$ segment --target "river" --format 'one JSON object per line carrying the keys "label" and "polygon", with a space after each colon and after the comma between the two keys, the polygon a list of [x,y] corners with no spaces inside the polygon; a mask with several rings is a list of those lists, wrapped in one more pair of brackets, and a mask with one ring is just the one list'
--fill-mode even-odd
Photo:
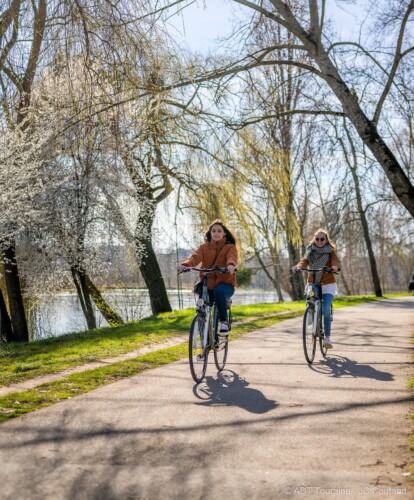
{"label": "river", "polygon": [[[32,339],[35,340],[63,335],[69,333],[85,331],[87,328],[77,295],[73,293],[62,293],[52,297],[48,296],[43,296],[38,299],[36,305],[31,307],[29,321]],[[117,311],[126,322],[141,319],[152,314],[147,290],[133,289],[111,291],[103,294],[108,303]],[[278,301],[276,292],[259,289],[249,290],[238,289],[233,298],[233,304],[238,305],[258,303],[272,303]],[[195,306],[194,294],[189,290],[181,291],[180,298],[177,290],[169,290],[168,294],[170,299],[171,307],[176,310]],[[98,311],[96,311],[97,327],[105,327],[107,323]],[[286,295],[285,300],[291,300]]]}

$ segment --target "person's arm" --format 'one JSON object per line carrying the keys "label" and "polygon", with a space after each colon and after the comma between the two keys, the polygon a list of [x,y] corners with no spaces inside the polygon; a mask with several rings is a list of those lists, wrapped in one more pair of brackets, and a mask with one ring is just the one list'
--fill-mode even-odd
{"label": "person's arm", "polygon": [[188,267],[195,267],[202,262],[203,256],[203,244],[201,244],[194,252],[193,254],[180,264],[179,269],[181,272],[183,268]]}
{"label": "person's arm", "polygon": [[292,267],[292,271],[294,272],[299,269],[307,268],[309,265],[309,261],[304,256],[299,262],[299,263]]}
{"label": "person's arm", "polygon": [[336,250],[332,250],[331,255],[331,266],[333,270],[333,271],[338,272],[340,269],[340,262],[335,251]]}
{"label": "person's arm", "polygon": [[228,268],[230,274],[234,274],[237,265],[238,259],[238,253],[236,245],[232,245],[232,247],[229,251],[227,255],[227,260],[226,265]]}

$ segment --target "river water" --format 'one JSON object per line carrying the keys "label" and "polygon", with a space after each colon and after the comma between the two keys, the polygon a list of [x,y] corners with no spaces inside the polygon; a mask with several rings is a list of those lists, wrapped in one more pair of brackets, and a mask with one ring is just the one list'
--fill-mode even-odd
{"label": "river water", "polygon": [[[63,293],[52,297],[46,296],[38,298],[36,306],[32,306],[30,313],[31,338],[35,340],[63,335],[69,333],[85,331],[87,328],[77,295],[73,293]],[[108,303],[117,311],[126,322],[141,319],[151,315],[149,296],[147,290],[127,289],[107,292],[103,294]],[[272,303],[278,301],[276,292],[259,289],[251,290],[244,290],[238,289],[233,297],[233,304],[238,305],[260,303]],[[174,310],[195,307],[195,297],[191,290],[184,290],[179,294],[177,290],[168,290],[171,306]],[[97,310],[96,311],[97,323],[98,328],[108,324]],[[291,300],[286,295],[285,300]]]}

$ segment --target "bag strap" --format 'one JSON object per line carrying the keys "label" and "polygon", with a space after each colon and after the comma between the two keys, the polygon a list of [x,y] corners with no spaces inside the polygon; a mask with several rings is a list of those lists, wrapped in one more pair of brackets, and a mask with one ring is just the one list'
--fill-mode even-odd
{"label": "bag strap", "polygon": [[219,251],[216,255],[213,262],[209,267],[213,267],[218,257],[221,253],[225,247],[227,243],[224,244],[224,245]]}

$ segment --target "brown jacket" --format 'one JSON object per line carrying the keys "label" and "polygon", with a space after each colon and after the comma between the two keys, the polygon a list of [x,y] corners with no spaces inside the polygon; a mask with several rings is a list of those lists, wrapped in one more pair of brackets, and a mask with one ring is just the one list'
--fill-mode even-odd
{"label": "brown jacket", "polygon": [[[207,268],[216,265],[221,267],[225,267],[231,264],[237,267],[238,254],[236,246],[230,243],[226,243],[225,239],[220,240],[222,241],[216,242],[212,241],[203,243],[196,249],[192,255],[182,262],[182,265],[190,267],[197,267],[200,263],[202,268]],[[208,275],[208,289],[212,290],[220,283],[226,283],[236,286],[236,280],[235,275],[231,275],[228,273],[221,273],[217,271]],[[200,279],[202,279],[202,275],[200,273]]]}
{"label": "brown jacket", "polygon": [[[335,250],[332,250],[330,257],[325,266],[325,267],[329,267],[336,266],[340,269],[340,263]],[[334,273],[328,273],[324,272],[321,279],[320,284],[323,285],[328,284],[332,284],[336,282]],[[306,258],[302,258],[296,266],[301,269],[309,267],[309,262]],[[308,274],[307,282],[312,282],[312,275]]]}

